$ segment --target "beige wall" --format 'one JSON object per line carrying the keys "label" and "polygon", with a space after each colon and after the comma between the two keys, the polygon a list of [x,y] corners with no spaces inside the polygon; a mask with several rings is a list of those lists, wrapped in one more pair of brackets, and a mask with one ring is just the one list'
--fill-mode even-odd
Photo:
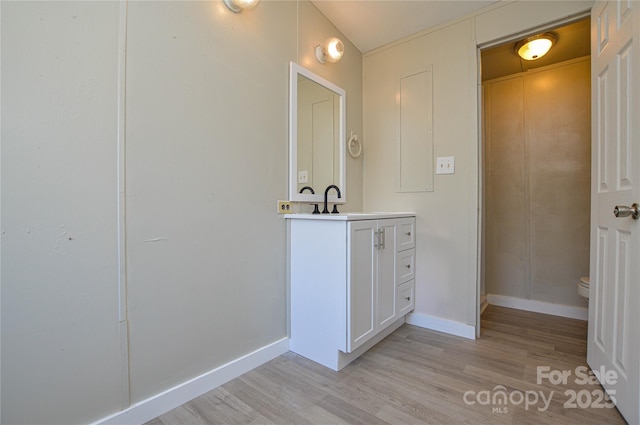
{"label": "beige wall", "polygon": [[561,22],[567,19],[571,19],[576,15],[590,10],[594,2],[593,0],[517,0],[513,1],[501,2],[495,6],[479,12],[474,18],[475,32],[475,39],[478,46],[483,46],[487,44],[493,44],[497,42],[508,41],[521,34],[529,34],[538,30],[542,27],[556,26],[556,22]]}
{"label": "beige wall", "polygon": [[486,185],[486,289],[488,293],[574,306],[586,307],[586,301],[576,293],[576,284],[580,277],[589,274],[590,144],[590,60],[581,59],[484,83],[486,151],[485,165]]}
{"label": "beige wall", "polygon": [[[469,324],[475,322],[474,297],[474,265],[471,253],[476,243],[475,209],[477,188],[477,150],[473,141],[478,138],[475,111],[476,88],[474,80],[470,77],[476,68],[472,20],[466,20],[432,33],[415,38],[387,49],[381,49],[364,56],[364,117],[365,139],[364,204],[367,211],[413,211],[417,213],[416,238],[416,312]],[[434,156],[455,156],[457,172],[453,175],[435,175],[433,192],[396,193],[397,99],[400,78],[425,70],[429,65],[433,65],[433,106]]]}
{"label": "beige wall", "polygon": [[127,263],[130,334],[131,398],[134,403],[285,336],[286,310],[284,279],[284,223],[272,209],[276,199],[285,199],[287,172],[287,63],[296,56],[296,3],[266,2],[247,12],[232,15],[221,2],[130,2],[128,9],[127,55]]}
{"label": "beige wall", "polygon": [[113,2],[88,4],[70,3],[2,2],[1,185],[2,248],[1,269],[2,299],[1,318],[2,358],[2,423],[60,423],[92,418],[118,409],[120,404],[120,369],[118,323],[117,212],[116,160],[117,112],[118,4]]}
{"label": "beige wall", "polygon": [[[300,23],[298,43],[298,63],[308,69],[346,90],[346,136],[347,141],[352,131],[356,134],[362,136],[362,55],[346,37],[342,37],[345,47],[345,52],[342,59],[338,63],[330,64],[320,64],[314,57],[315,46],[330,36],[336,35],[338,31],[332,23],[328,21],[320,11],[308,1],[300,1],[299,17]],[[347,203],[340,208],[340,212],[353,211],[363,211],[362,196],[362,182],[363,156],[355,159],[346,154],[346,179],[347,191],[346,195]],[[310,212],[314,209],[307,204],[302,203],[300,207],[300,212]]]}
{"label": "beige wall", "polygon": [[523,85],[523,77],[502,79],[484,85],[484,133],[485,137],[484,164],[485,188],[484,192],[485,202],[484,267],[485,287],[488,292],[501,294],[522,298],[530,298],[529,285],[524,284],[529,275],[529,248],[525,241],[530,232],[529,217],[529,200],[524,192],[529,180],[529,161],[525,162],[525,139]]}
{"label": "beige wall", "polygon": [[[277,199],[287,199],[288,139],[288,63],[297,60],[345,88],[349,98],[347,129],[361,130],[361,54],[347,42],[344,61],[323,67],[308,61],[309,46],[337,32],[309,2],[275,1],[264,1],[250,11],[234,15],[219,1],[128,2],[128,13],[121,2],[2,2],[2,264],[2,423],[87,423],[128,407],[127,389],[133,404],[286,336],[285,221],[274,212]],[[348,161],[350,207],[361,208],[360,177],[361,161]],[[119,41],[126,40],[126,80],[119,54]],[[122,202],[126,228],[118,228],[119,198]],[[119,308],[128,320],[119,328]],[[127,243],[119,257],[119,236]]]}
{"label": "beige wall", "polygon": [[[518,1],[497,4],[473,16],[420,33],[365,54],[363,63],[365,160],[363,200],[365,210],[408,210],[417,212],[416,291],[416,308],[413,316],[441,319],[458,324],[475,326],[477,321],[477,295],[479,268],[478,225],[480,219],[479,180],[480,144],[478,134],[478,74],[476,45],[485,45],[559,21],[589,10],[593,2],[557,1]],[[455,175],[435,175],[433,192],[401,194],[394,191],[397,119],[396,98],[399,77],[405,73],[433,63],[434,105],[434,156],[455,156]]]}

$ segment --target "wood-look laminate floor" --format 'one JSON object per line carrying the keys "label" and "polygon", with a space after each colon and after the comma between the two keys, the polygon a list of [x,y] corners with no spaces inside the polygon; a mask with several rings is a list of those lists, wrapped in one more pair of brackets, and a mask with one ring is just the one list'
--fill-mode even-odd
{"label": "wood-look laminate floor", "polygon": [[[339,373],[292,353],[287,353],[151,421],[147,425],[228,424],[580,424],[625,424],[624,420],[615,408],[578,406],[597,405],[602,390],[599,385],[582,385],[575,368],[586,365],[587,322],[504,308],[489,306],[482,316],[482,337],[474,341],[448,335],[405,324]],[[570,370],[566,384],[554,384],[547,379],[537,384],[538,367],[547,367],[552,376]]]}

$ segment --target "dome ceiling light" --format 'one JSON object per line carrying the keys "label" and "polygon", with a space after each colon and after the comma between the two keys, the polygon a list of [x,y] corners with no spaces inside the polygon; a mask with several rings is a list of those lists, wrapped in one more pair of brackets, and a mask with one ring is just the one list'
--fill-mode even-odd
{"label": "dome ceiling light", "polygon": [[516,43],[515,47],[515,51],[521,58],[529,61],[538,59],[545,55],[556,42],[557,38],[555,34],[551,33],[544,33],[527,38]]}

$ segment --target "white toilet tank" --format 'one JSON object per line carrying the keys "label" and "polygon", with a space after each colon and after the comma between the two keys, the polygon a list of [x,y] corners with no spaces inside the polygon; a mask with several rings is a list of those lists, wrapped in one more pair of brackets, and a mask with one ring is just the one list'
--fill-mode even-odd
{"label": "white toilet tank", "polygon": [[587,299],[589,298],[590,278],[588,277],[581,277],[580,280],[577,285],[577,290],[578,294]]}

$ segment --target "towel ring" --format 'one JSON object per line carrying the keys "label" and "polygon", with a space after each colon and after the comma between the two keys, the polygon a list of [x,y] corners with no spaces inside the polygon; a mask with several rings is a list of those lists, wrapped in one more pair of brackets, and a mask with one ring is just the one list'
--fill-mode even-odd
{"label": "towel ring", "polygon": [[359,140],[357,134],[352,133],[350,138],[347,144],[348,151],[351,157],[353,158],[357,158],[361,155],[362,151],[362,144]]}

